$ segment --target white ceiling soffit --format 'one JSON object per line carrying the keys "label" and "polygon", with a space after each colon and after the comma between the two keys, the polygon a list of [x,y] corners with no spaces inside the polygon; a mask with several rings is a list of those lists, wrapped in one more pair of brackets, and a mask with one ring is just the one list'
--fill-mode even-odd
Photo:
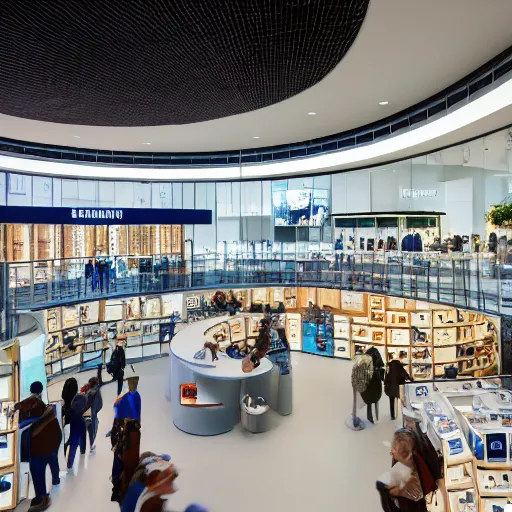
{"label": "white ceiling soffit", "polygon": [[[401,111],[437,93],[469,74],[512,45],[512,2],[503,0],[371,0],[365,21],[355,42],[341,63],[322,81],[300,94],[278,104],[249,113],[201,123],[173,126],[139,127],[103,127],[56,124],[0,115],[0,136],[24,141],[103,150],[167,152],[205,152],[242,149],[291,143],[325,136],[359,127]],[[387,106],[379,106],[380,101],[389,101]],[[307,116],[312,111],[318,115]]]}
{"label": "white ceiling soffit", "polygon": [[[176,180],[211,180],[268,178],[277,176],[290,177],[302,174],[313,174],[329,171],[358,168],[375,165],[435,150],[441,147],[451,145],[503,127],[512,121],[512,78],[505,83],[479,98],[447,115],[418,128],[379,142],[348,150],[318,155],[307,158],[256,165],[197,168],[160,168],[120,167],[65,163],[0,155],[0,167],[4,169],[36,174],[113,179],[127,179],[143,181]],[[430,156],[433,164],[443,164],[442,155],[435,154]]]}

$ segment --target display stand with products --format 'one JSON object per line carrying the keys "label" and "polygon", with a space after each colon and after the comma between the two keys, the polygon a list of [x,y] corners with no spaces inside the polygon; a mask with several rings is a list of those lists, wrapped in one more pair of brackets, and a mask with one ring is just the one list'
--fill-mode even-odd
{"label": "display stand with products", "polygon": [[[426,506],[429,511],[443,510],[447,512],[457,512],[471,510],[487,512],[504,512],[512,502],[512,393],[509,388],[512,383],[510,376],[417,384],[419,383],[406,384],[404,391],[405,404],[422,416],[421,429],[426,432],[433,444],[443,455],[445,481],[447,493],[443,497],[444,508],[439,508],[439,504],[431,503]],[[441,498],[437,495],[436,502]]]}
{"label": "display stand with products", "polygon": [[[244,310],[250,312],[276,311],[274,298],[284,298],[285,324],[287,336],[291,349],[328,357],[351,359],[375,345],[386,364],[395,359],[401,361],[410,375],[417,380],[427,380],[443,377],[448,367],[460,377],[494,375],[500,372],[500,321],[499,317],[468,310],[422,301],[360,292],[312,287],[263,287],[244,290],[243,298]],[[186,293],[185,302],[195,309],[201,302],[208,303],[214,291]],[[223,290],[228,295],[232,290]],[[256,329],[255,325],[248,330]]]}
{"label": "display stand with products", "polygon": [[[185,432],[196,435],[216,435],[230,431],[240,421],[240,397],[246,394],[252,395],[242,383],[247,380],[257,381],[254,389],[258,390],[258,396],[263,396],[269,387],[268,378],[273,366],[269,359],[262,358],[258,367],[247,373],[243,372],[241,358],[227,356],[227,348],[232,346],[231,337],[235,333],[235,338],[239,340],[236,345],[251,343],[250,339],[241,341],[237,327],[234,333],[230,327],[250,324],[249,318],[239,317],[231,319],[227,316],[225,321],[215,318],[195,322],[176,335],[170,346],[170,376],[167,397],[171,402],[173,421],[176,427]],[[216,360],[211,351],[204,348],[205,341],[219,343],[219,352]]]}
{"label": "display stand with products", "polygon": [[122,336],[126,339],[126,357],[129,362],[167,354],[166,344],[173,337],[175,324],[183,321],[183,294],[168,294],[122,299],[91,301],[86,303],[49,309],[45,311],[47,338],[45,353],[46,373],[49,378],[66,371],[96,367],[106,361],[114,346],[117,337]]}

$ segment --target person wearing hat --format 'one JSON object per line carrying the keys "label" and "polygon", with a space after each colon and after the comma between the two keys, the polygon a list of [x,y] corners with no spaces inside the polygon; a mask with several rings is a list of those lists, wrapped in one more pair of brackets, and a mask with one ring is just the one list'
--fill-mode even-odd
{"label": "person wearing hat", "polygon": [[139,462],[141,417],[141,397],[137,390],[139,377],[131,366],[125,377],[128,385],[128,392],[118,397],[114,405],[115,416],[111,436],[112,449],[114,453],[112,472],[112,483],[113,487],[111,500],[122,504],[126,492]]}

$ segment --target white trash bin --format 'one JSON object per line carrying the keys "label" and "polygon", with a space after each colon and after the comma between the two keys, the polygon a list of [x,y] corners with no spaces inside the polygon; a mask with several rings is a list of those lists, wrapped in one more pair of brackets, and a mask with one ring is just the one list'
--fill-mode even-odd
{"label": "white trash bin", "polygon": [[241,402],[241,422],[243,427],[250,432],[255,433],[260,433],[268,431],[271,427],[270,414],[269,415],[270,408],[264,399],[260,397],[253,399],[249,395],[245,395]]}

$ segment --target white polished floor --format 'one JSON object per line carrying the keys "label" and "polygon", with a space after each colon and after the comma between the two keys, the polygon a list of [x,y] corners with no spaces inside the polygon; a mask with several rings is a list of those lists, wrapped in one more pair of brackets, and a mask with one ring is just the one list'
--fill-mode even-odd
{"label": "white polished floor", "polygon": [[[304,354],[293,354],[294,386],[294,413],[287,417],[275,416],[275,427],[267,433],[255,435],[244,432],[240,426],[228,434],[206,438],[187,435],[173,426],[169,404],[164,397],[169,360],[164,358],[135,365],[141,377],[139,389],[142,399],[142,432],[141,449],[170,454],[180,470],[177,482],[178,492],[169,499],[169,510],[181,511],[192,502],[202,503],[211,512],[239,512],[284,511],[303,512],[337,510],[372,512],[380,510],[375,484],[376,477],[389,468],[390,458],[384,441],[389,441],[398,423],[390,421],[387,396],[382,397],[380,423],[360,432],[352,432],[343,424],[351,410],[352,393],[350,384],[351,362],[330,359]],[[115,392],[114,383],[103,387],[104,408],[101,413],[96,455],[81,457],[74,472],[62,479],[61,487],[52,492],[52,512],[81,511],[119,511],[118,505],[110,502],[111,485],[109,479],[112,457],[109,440],[104,435],[110,429],[113,416],[111,406]],[[59,398],[62,382],[51,384],[50,400]],[[76,376],[81,386],[91,374],[83,373]],[[29,506],[23,502],[16,510],[25,511]]]}

